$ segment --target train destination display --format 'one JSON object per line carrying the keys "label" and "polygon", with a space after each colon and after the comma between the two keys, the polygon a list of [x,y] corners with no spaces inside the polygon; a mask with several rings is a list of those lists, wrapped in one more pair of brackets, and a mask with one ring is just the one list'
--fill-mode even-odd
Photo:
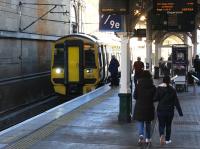
{"label": "train destination display", "polygon": [[195,0],[154,0],[153,4],[154,10],[157,13],[179,13],[177,14],[186,13],[195,13],[196,9],[196,8],[197,1]]}
{"label": "train destination display", "polygon": [[128,12],[128,7],[129,1],[127,0],[100,0],[99,3],[99,10],[101,14],[127,14]]}

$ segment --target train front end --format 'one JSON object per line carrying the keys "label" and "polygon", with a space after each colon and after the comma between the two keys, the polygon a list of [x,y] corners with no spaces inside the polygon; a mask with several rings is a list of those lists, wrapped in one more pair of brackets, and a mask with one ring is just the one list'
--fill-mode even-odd
{"label": "train front end", "polygon": [[83,36],[73,35],[75,36],[67,36],[62,38],[55,42],[53,46],[52,54],[51,75],[51,80],[54,87],[55,92],[59,94],[67,96],[76,95],[80,95],[88,92],[95,89],[97,86],[100,80],[99,74],[98,59],[98,52],[96,42]]}

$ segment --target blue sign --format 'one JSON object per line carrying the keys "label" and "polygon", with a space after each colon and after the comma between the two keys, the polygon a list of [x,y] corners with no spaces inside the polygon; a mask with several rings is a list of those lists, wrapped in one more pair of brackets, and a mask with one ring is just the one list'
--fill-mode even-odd
{"label": "blue sign", "polygon": [[122,24],[123,20],[121,15],[104,15],[104,14],[100,16],[99,30],[102,31],[109,31],[118,32],[122,32],[123,30],[123,26]]}

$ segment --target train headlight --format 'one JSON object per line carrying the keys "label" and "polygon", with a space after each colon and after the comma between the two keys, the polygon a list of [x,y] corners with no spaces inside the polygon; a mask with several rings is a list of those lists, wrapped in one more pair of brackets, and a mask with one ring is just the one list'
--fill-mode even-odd
{"label": "train headlight", "polygon": [[58,74],[60,74],[62,71],[62,69],[60,68],[56,68],[55,72]]}
{"label": "train headlight", "polygon": [[86,69],[87,74],[88,73],[92,73],[94,71],[91,69]]}

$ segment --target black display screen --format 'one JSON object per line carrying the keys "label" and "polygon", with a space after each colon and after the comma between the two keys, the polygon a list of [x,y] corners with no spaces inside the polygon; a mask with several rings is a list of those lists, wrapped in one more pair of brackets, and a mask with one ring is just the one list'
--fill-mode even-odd
{"label": "black display screen", "polygon": [[128,12],[128,4],[129,0],[100,0],[99,3],[99,12],[102,14],[127,14]]}
{"label": "black display screen", "polygon": [[173,46],[172,47],[172,63],[175,64],[187,64],[188,62],[188,47],[185,45],[180,45],[176,46],[177,45]]}
{"label": "black display screen", "polygon": [[194,13],[196,12],[197,0],[154,0],[153,3],[153,10],[157,13]]}

